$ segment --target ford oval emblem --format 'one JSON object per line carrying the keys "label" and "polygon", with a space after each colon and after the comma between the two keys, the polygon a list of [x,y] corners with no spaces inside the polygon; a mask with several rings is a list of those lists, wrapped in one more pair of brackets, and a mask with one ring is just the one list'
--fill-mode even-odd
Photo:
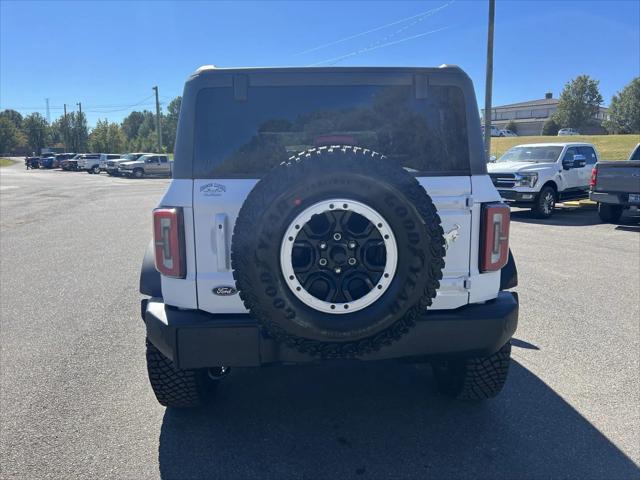
{"label": "ford oval emblem", "polygon": [[229,286],[220,286],[213,288],[212,292],[216,295],[221,296],[229,296],[234,295],[239,292],[234,288]]}

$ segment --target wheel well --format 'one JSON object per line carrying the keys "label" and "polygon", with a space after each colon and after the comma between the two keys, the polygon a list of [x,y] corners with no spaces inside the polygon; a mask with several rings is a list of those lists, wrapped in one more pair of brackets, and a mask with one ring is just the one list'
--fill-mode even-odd
{"label": "wheel well", "polygon": [[542,186],[540,190],[542,190],[544,187],[549,186],[553,188],[556,194],[556,198],[558,193],[558,188],[556,183],[554,181],[550,180],[551,181],[548,181]]}

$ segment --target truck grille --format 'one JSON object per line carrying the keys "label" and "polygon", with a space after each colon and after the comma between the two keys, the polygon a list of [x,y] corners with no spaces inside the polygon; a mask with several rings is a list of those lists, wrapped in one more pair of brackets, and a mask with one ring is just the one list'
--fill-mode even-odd
{"label": "truck grille", "polygon": [[515,183],[515,175],[506,173],[505,174],[499,173],[491,173],[490,177],[493,183],[496,188],[510,188],[514,187]]}

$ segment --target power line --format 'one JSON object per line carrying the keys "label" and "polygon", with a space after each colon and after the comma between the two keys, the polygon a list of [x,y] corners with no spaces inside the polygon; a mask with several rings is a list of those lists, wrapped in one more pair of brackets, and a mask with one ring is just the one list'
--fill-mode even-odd
{"label": "power line", "polygon": [[[151,95],[141,100],[134,103],[122,104],[89,105],[84,111],[90,111],[94,113],[100,113],[97,109],[108,109],[101,113],[107,113],[126,110],[126,109],[142,105],[146,101],[151,99],[155,95]],[[1,109],[26,110],[32,110],[39,111],[46,110],[46,105],[44,109],[42,106],[38,107],[32,107],[13,106],[9,107],[4,107]],[[64,105],[60,106],[49,106],[49,110],[64,110]],[[151,102],[147,105],[152,105],[155,103]]]}
{"label": "power line", "polygon": [[456,0],[452,0],[447,3],[438,7],[392,22],[355,34],[330,42],[296,53],[294,56],[306,54],[313,52],[351,40],[378,31],[418,18],[430,16],[450,6]]}
{"label": "power line", "polygon": [[433,30],[397,40],[378,45],[373,43],[373,46],[366,47],[341,56],[335,57],[311,64],[308,66],[316,66],[325,64],[332,65],[347,58],[353,57],[365,53],[390,46],[402,43],[436,33],[447,29],[450,27],[444,27]]}

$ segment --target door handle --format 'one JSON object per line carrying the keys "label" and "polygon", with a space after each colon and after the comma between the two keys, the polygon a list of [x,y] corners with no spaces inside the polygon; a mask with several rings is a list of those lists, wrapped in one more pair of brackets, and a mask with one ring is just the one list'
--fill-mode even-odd
{"label": "door handle", "polygon": [[229,268],[229,263],[226,236],[227,238],[227,215],[223,213],[215,214],[215,235],[214,233],[215,240],[217,263],[217,271],[227,271]]}

